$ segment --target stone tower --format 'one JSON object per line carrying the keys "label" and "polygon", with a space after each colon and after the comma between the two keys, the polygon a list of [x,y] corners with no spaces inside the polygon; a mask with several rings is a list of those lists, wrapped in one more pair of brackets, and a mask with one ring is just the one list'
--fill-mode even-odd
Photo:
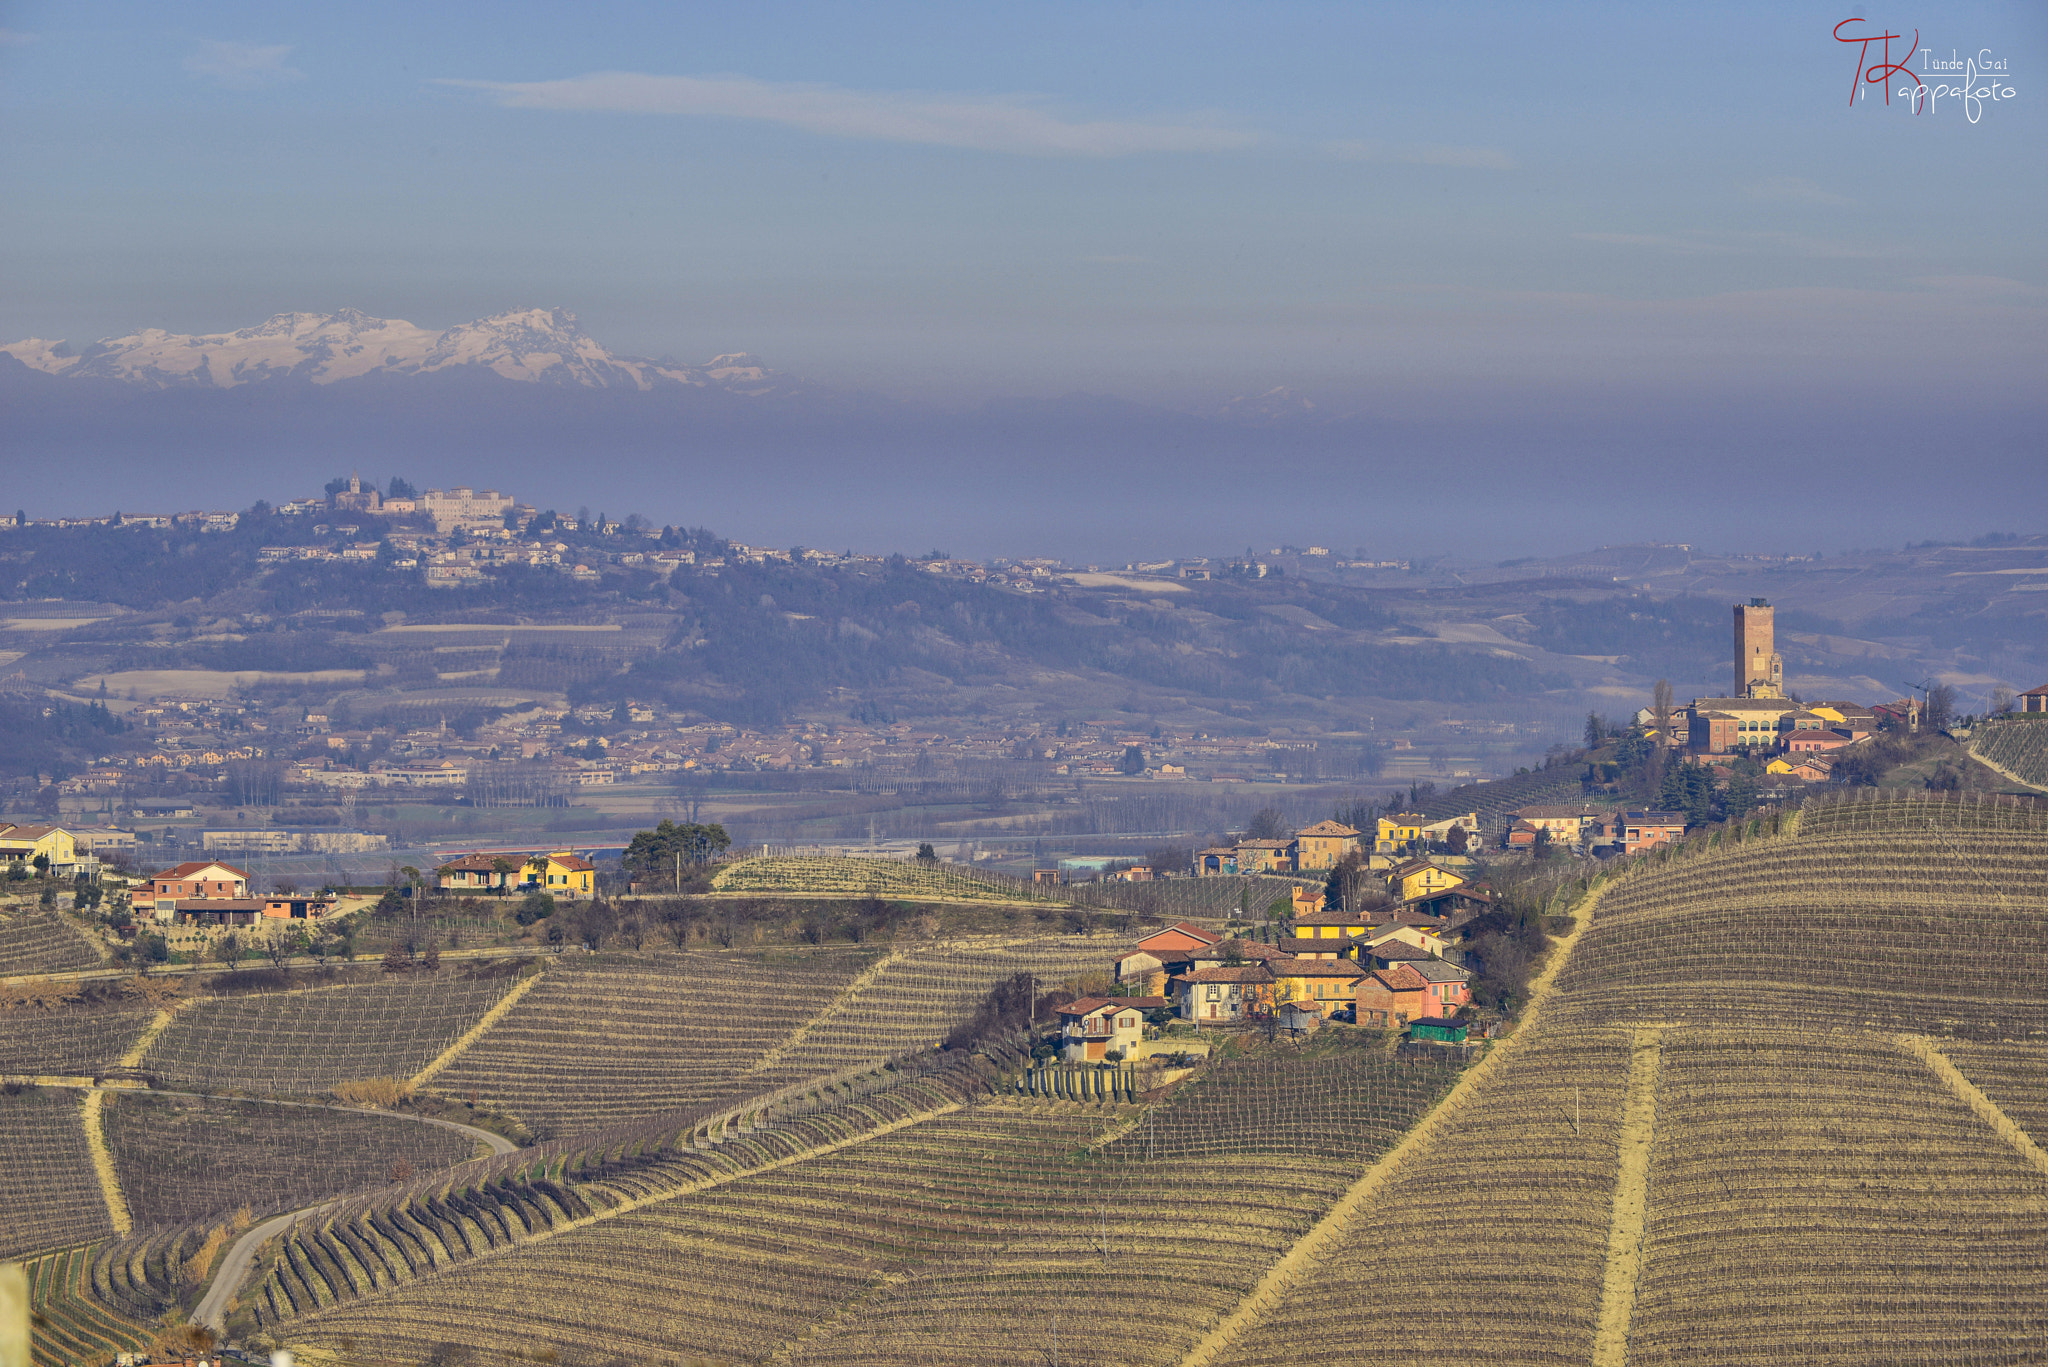
{"label": "stone tower", "polygon": [[1774,610],[1763,598],[1752,598],[1748,605],[1736,605],[1733,610],[1734,676],[1733,697],[1777,698],[1782,696],[1783,680],[1782,658],[1774,650]]}

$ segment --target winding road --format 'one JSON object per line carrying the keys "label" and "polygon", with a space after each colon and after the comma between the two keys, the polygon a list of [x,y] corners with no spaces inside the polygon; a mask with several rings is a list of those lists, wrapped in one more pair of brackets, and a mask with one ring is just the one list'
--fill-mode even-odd
{"label": "winding road", "polygon": [[[330,1200],[274,1216],[251,1227],[227,1249],[215,1266],[207,1290],[192,1314],[192,1320],[221,1332],[226,1316],[226,1305],[245,1276],[261,1244],[285,1231],[300,1219],[321,1212],[336,1203]],[[365,1107],[235,1097],[225,1098],[206,1093],[101,1087],[96,1089],[117,1094],[187,1097],[376,1115],[435,1126],[457,1132],[488,1145],[494,1155],[514,1153],[519,1148],[512,1140],[480,1127],[448,1120]]]}

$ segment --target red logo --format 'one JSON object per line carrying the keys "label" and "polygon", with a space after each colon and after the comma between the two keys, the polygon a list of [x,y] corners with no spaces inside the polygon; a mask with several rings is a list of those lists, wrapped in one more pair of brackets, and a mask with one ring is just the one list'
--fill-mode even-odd
{"label": "red logo", "polygon": [[[1891,60],[1891,43],[1903,35],[1887,31],[1875,35],[1843,37],[1842,29],[1851,25],[1861,25],[1866,22],[1860,18],[1852,18],[1836,25],[1833,31],[1836,41],[1860,46],[1856,74],[1852,79],[1851,104],[1855,103],[1864,83],[1874,83],[1883,88],[1886,103],[1890,104],[1892,78],[1900,75],[1911,78],[1917,92],[1925,92],[1919,76],[1903,61],[1895,63]],[[1874,64],[1870,60],[1869,48],[1874,43],[1882,43],[1882,60]],[[1909,58],[1919,49],[1919,31],[1916,27],[1911,46],[1905,47],[1903,55]],[[1915,113],[1925,113],[1923,93],[1915,93]]]}

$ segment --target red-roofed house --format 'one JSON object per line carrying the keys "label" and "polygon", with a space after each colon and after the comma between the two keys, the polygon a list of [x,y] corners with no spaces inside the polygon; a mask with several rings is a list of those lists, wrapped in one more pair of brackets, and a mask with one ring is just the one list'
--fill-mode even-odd
{"label": "red-roofed house", "polygon": [[2048,713],[2048,684],[2021,693],[2016,700],[2018,710],[2025,713]]}
{"label": "red-roofed house", "polygon": [[1065,1062],[1074,1063],[1103,1061],[1113,1052],[1127,1059],[1143,1039],[1144,1013],[1168,1005],[1164,997],[1127,997],[1123,998],[1083,998],[1058,1008],[1062,1029],[1062,1055]]}
{"label": "red-roofed house", "polygon": [[1180,1017],[1203,1025],[1220,1025],[1238,1022],[1253,1013],[1271,1006],[1276,976],[1263,964],[1207,968],[1177,979]]}
{"label": "red-roofed house", "polygon": [[1402,1028],[1410,1021],[1434,1014],[1435,1003],[1431,1000],[1430,982],[1414,968],[1404,963],[1390,968],[1376,970],[1360,980],[1356,992],[1356,1024],[1381,1028]]}
{"label": "red-roofed house", "polygon": [[180,899],[243,899],[249,896],[249,874],[237,867],[213,861],[196,861],[184,863],[152,875],[148,897],[157,909],[168,915]]}
{"label": "red-roofed house", "polygon": [[1161,950],[1185,952],[1208,947],[1219,942],[1224,937],[1183,921],[1142,937],[1137,943],[1137,948],[1158,955]]}

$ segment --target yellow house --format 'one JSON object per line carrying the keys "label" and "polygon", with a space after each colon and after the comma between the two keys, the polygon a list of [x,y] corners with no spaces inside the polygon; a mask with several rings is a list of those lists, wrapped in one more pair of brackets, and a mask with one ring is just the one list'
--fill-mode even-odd
{"label": "yellow house", "polygon": [[1272,962],[1268,966],[1276,978],[1275,1002],[1292,1002],[1314,1006],[1323,1017],[1327,1018],[1340,1008],[1351,1005],[1355,997],[1357,983],[1365,974],[1354,961],[1339,958],[1330,960],[1296,959]]}
{"label": "yellow house", "polygon": [[594,865],[570,851],[560,851],[542,855],[531,856],[524,868],[524,884],[529,888],[558,896],[590,898],[594,895]]}
{"label": "yellow house", "polygon": [[1359,831],[1332,820],[1327,820],[1295,832],[1295,865],[1298,870],[1318,870],[1332,868],[1347,855],[1357,850]]}
{"label": "yellow house", "polygon": [[1384,854],[1392,853],[1412,842],[1424,839],[1423,828],[1429,823],[1426,817],[1418,813],[1399,813],[1380,817],[1377,824],[1376,852]]}
{"label": "yellow house", "polygon": [[1401,901],[1450,889],[1462,884],[1467,880],[1458,874],[1427,861],[1418,859],[1397,865],[1388,875],[1388,887],[1391,894]]}
{"label": "yellow house", "polygon": [[1296,938],[1340,940],[1348,936],[1363,936],[1371,929],[1372,924],[1367,913],[1326,910],[1296,918],[1288,927]]}
{"label": "yellow house", "polygon": [[1240,842],[1235,848],[1238,872],[1242,874],[1277,872],[1283,873],[1293,871],[1289,850],[1290,842],[1270,839],[1254,839]]}
{"label": "yellow house", "polygon": [[74,838],[70,832],[60,827],[0,823],[0,863],[20,862],[31,865],[39,855],[45,857],[50,868],[73,865],[76,861]]}

